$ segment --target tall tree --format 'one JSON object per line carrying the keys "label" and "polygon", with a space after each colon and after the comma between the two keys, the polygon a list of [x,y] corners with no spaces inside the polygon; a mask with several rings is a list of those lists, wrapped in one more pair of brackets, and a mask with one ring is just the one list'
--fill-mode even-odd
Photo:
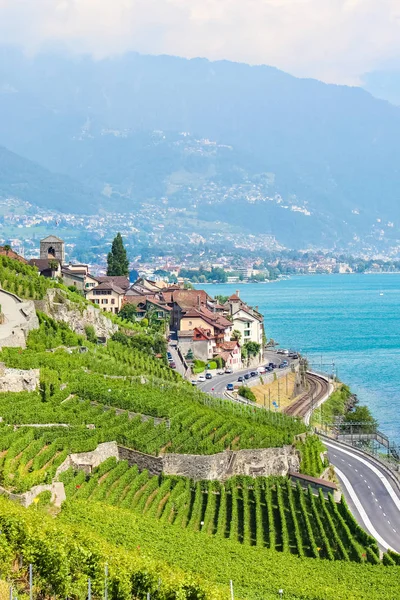
{"label": "tall tree", "polygon": [[107,260],[107,266],[108,264],[107,273],[108,276],[124,276],[128,277],[129,273],[129,262],[127,256],[126,250],[123,243],[122,237],[119,232],[114,239],[112,245],[111,250],[108,255]]}

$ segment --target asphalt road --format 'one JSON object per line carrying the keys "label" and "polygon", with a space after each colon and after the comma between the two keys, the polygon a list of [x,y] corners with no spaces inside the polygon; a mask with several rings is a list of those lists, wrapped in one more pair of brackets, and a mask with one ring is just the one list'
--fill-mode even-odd
{"label": "asphalt road", "polygon": [[376,462],[372,460],[365,454],[358,454],[348,447],[344,447],[333,441],[328,441],[324,439],[323,443],[327,446],[329,461],[333,464],[347,502],[351,511],[361,526],[377,539],[378,543],[383,550],[392,549],[400,553],[400,494],[390,477]]}
{"label": "asphalt road", "polygon": [[[236,371],[232,374],[214,375],[212,379],[199,384],[197,385],[202,391],[213,394],[213,395],[223,397],[228,383],[238,384],[238,377],[253,370],[258,370],[255,368],[247,368],[242,370]],[[276,352],[270,351],[265,351],[263,365],[273,362],[276,364],[280,364],[286,357],[282,355],[277,355]],[[251,381],[255,385],[259,378],[252,378]],[[247,385],[249,380],[245,381]]]}

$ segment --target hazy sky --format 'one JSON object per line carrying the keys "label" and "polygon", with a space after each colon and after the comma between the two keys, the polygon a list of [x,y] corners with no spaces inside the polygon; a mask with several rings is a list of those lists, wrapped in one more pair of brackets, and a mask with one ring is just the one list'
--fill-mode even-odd
{"label": "hazy sky", "polygon": [[56,42],[66,43],[74,52],[88,51],[99,57],[130,50],[156,54],[163,53],[189,57],[202,56],[212,59],[223,58],[257,64],[262,63],[272,65],[300,76],[313,76],[328,82],[358,84],[362,74],[379,68],[383,65],[400,63],[400,0],[0,0],[0,41],[4,43],[18,43],[31,52],[41,47]]}

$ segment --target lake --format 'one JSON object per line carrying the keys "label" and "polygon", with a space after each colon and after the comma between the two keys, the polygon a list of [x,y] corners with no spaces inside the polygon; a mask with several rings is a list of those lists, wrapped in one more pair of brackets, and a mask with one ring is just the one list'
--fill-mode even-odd
{"label": "lake", "polygon": [[297,276],[268,284],[243,284],[205,285],[204,289],[212,296],[218,294],[229,295],[240,289],[240,297],[250,305],[257,306],[265,318],[265,328],[267,337],[279,342],[281,346],[297,350],[306,355],[313,367],[332,373],[333,361],[338,377],[357,394],[361,403],[368,405],[379,424],[379,428],[397,443],[400,443],[400,274],[372,274],[366,275]]}

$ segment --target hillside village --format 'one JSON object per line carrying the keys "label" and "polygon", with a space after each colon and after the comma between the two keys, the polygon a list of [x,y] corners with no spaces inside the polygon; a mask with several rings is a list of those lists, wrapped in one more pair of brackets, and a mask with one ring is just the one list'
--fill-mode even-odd
{"label": "hillside village", "polygon": [[[40,258],[28,260],[29,264],[37,268],[40,274],[47,278],[62,281],[64,285],[84,295],[86,299],[103,310],[117,315],[128,305],[134,307],[134,317],[137,322],[149,317],[165,324],[167,334],[171,334],[177,340],[181,355],[208,362],[220,356],[223,366],[238,370],[243,367],[242,354],[248,355],[241,348],[249,349],[253,364],[257,365],[262,361],[265,338],[263,317],[256,307],[250,307],[239,297],[239,291],[224,300],[222,304],[202,289],[186,289],[183,283],[170,284],[159,278],[155,281],[140,276],[133,284],[127,276],[99,276],[91,274],[88,265],[66,262],[64,241],[56,236],[50,235],[40,241]],[[3,246],[3,252],[23,262],[28,262],[10,249],[5,251]]]}

